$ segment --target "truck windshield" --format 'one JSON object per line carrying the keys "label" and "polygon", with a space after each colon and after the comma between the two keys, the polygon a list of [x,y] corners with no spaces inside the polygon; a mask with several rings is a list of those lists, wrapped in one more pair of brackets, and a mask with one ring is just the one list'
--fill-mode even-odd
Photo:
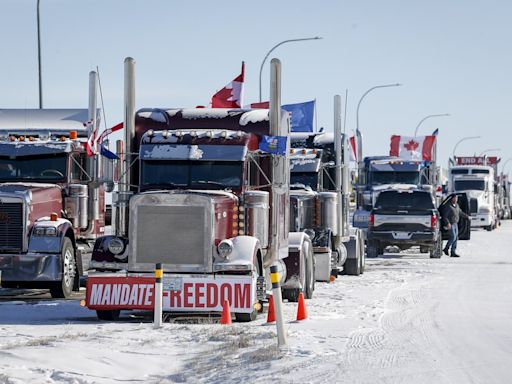
{"label": "truck windshield", "polygon": [[486,190],[485,189],[485,181],[483,180],[458,180],[454,182],[455,191],[481,190],[482,191]]}
{"label": "truck windshield", "polygon": [[317,173],[309,172],[292,172],[290,176],[290,183],[291,185],[298,184],[302,184],[305,186],[309,186],[312,190],[317,190],[318,182],[318,175]]}
{"label": "truck windshield", "polygon": [[146,186],[198,188],[220,189],[236,187],[240,187],[242,182],[243,162],[197,161],[179,161],[157,160],[146,160],[142,162],[141,178],[142,185]]}
{"label": "truck windshield", "polygon": [[0,156],[0,181],[24,181],[28,180],[33,181],[56,182],[65,181],[67,173],[67,154],[53,154],[51,155],[25,156],[17,157],[4,157]]}
{"label": "truck windshield", "polygon": [[372,185],[393,184],[412,184],[417,185],[419,182],[419,172],[371,172],[370,178]]}
{"label": "truck windshield", "polygon": [[409,209],[413,208],[417,210],[429,210],[434,209],[434,204],[431,195],[427,192],[419,192],[421,191],[411,192],[385,191],[380,193],[375,205],[378,209]]}

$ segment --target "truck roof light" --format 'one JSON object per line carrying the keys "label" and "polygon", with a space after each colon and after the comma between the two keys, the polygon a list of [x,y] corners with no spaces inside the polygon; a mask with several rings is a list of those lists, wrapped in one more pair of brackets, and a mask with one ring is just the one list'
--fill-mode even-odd
{"label": "truck roof light", "polygon": [[174,133],[175,137],[180,138],[182,137],[182,133],[181,131],[177,131]]}
{"label": "truck roof light", "polygon": [[78,132],[76,131],[70,131],[69,134],[69,138],[72,140],[77,140],[78,136]]}
{"label": "truck roof light", "polygon": [[302,149],[302,154],[306,154],[307,153],[307,149]]}
{"label": "truck roof light", "polygon": [[29,136],[28,139],[30,141],[34,141],[34,138],[31,136]]}
{"label": "truck roof light", "polygon": [[66,141],[66,137],[65,136],[61,136],[60,139],[60,141]]}
{"label": "truck roof light", "polygon": [[147,134],[149,137],[153,137],[154,135],[154,131],[153,129],[149,129],[147,132]]}
{"label": "truck roof light", "polygon": [[169,131],[168,130],[164,130],[163,132],[162,130],[162,136],[164,139],[168,139],[169,133]]}
{"label": "truck roof light", "polygon": [[15,136],[11,136],[9,137],[10,141],[16,141],[16,137]]}
{"label": "truck roof light", "polygon": [[208,138],[212,138],[213,137],[213,133],[212,131],[208,131],[207,130],[206,135]]}
{"label": "truck roof light", "polygon": [[236,134],[238,138],[241,138],[243,134],[242,131],[238,130]]}
{"label": "truck roof light", "polygon": [[19,141],[25,141],[25,137],[24,136],[20,136],[19,139]]}
{"label": "truck roof light", "polygon": [[227,132],[226,131],[222,131],[221,134],[221,138],[225,139],[226,137],[227,139]]}
{"label": "truck roof light", "polygon": [[293,154],[295,153],[295,149],[294,148],[290,148],[290,153]]}
{"label": "truck roof light", "polygon": [[191,131],[190,134],[190,136],[194,137],[193,138],[197,137],[197,132],[195,131]]}
{"label": "truck roof light", "polygon": [[53,212],[50,215],[50,221],[57,221],[58,217],[57,213]]}

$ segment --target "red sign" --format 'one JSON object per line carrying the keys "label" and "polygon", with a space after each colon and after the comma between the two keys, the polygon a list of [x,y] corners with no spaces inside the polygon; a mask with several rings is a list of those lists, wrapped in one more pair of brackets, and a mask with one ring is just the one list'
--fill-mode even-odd
{"label": "red sign", "polygon": [[[253,306],[256,301],[256,278],[251,276],[217,276],[197,277],[175,275],[163,277],[163,311],[170,311],[211,312],[222,311],[222,303],[226,300],[230,302],[230,307],[233,312],[248,313],[252,312]],[[107,310],[116,309],[137,309],[150,310],[154,308],[154,278],[144,277],[135,277],[92,276],[88,279],[86,295],[87,307],[91,309]]]}
{"label": "red sign", "polygon": [[471,157],[468,156],[464,157],[456,157],[456,164],[459,165],[493,165],[498,163],[498,158],[494,156],[492,157],[487,157],[481,156],[479,157],[475,156]]}

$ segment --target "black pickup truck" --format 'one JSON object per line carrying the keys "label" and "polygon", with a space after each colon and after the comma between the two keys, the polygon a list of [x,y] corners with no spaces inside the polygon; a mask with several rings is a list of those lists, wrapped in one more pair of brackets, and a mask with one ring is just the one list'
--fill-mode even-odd
{"label": "black pickup truck", "polygon": [[[442,229],[441,216],[439,212],[443,211],[443,206],[449,202],[451,195],[445,199],[438,209],[430,192],[419,189],[389,190],[381,192],[370,215],[367,246],[367,257],[375,257],[383,253],[385,248],[392,245],[404,250],[417,246],[430,253],[430,258],[440,258],[442,254],[442,239],[448,238],[447,231]],[[470,224],[466,219],[461,219],[459,239],[469,239]],[[459,206],[464,212],[469,212],[466,194],[459,194]]]}

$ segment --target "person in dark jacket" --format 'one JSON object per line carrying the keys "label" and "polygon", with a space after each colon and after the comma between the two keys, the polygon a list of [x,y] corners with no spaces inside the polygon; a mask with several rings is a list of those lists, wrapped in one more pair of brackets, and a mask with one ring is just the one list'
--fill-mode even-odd
{"label": "person in dark jacket", "polygon": [[[446,205],[443,214],[443,226],[449,230],[449,239],[443,251],[445,255],[449,255],[449,253],[451,257],[461,257],[456,252],[458,236],[458,225],[460,217],[469,218],[469,216],[461,210],[458,204],[458,199],[457,195],[453,195],[451,199],[450,203]],[[451,254],[450,251],[450,246],[451,248]]]}

